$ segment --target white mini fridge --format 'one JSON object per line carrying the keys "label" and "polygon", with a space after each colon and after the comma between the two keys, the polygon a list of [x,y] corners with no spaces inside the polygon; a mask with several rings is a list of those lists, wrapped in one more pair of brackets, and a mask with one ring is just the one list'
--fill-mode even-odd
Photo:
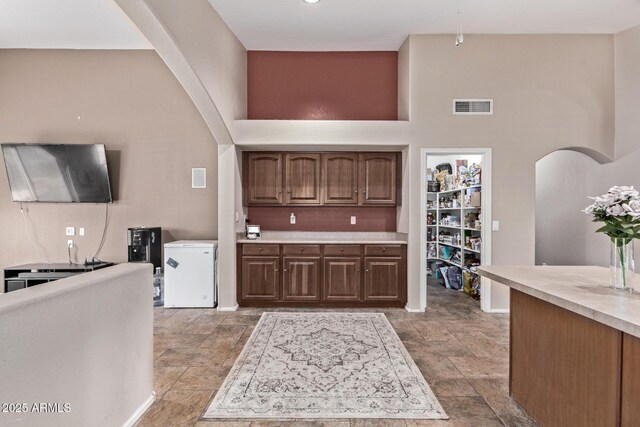
{"label": "white mini fridge", "polygon": [[164,307],[194,307],[211,308],[217,305],[217,255],[218,245],[217,241],[182,240],[164,244],[164,284],[165,288]]}

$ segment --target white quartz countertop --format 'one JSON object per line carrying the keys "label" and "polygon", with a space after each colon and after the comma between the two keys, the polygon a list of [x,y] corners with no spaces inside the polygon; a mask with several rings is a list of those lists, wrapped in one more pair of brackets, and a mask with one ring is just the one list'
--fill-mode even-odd
{"label": "white quartz countertop", "polygon": [[482,276],[506,285],[514,289],[634,336],[640,338],[640,292],[632,294],[628,292],[609,288],[609,270],[603,267],[589,266],[484,266],[478,268],[478,273]]}
{"label": "white quartz countertop", "polygon": [[408,244],[405,237],[396,233],[374,232],[369,233],[363,232],[353,232],[355,233],[342,232],[264,232],[261,238],[256,240],[252,240],[244,238],[238,238],[237,243],[248,244],[387,244],[391,245],[398,244]]}

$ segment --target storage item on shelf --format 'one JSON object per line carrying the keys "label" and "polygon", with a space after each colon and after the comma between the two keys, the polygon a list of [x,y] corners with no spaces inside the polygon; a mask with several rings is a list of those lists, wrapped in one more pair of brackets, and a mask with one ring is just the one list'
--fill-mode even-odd
{"label": "storage item on shelf", "polygon": [[481,205],[481,191],[476,191],[471,193],[470,198],[470,206],[473,207],[480,207]]}
{"label": "storage item on shelf", "polygon": [[479,221],[480,215],[480,211],[470,211],[472,212],[467,212],[465,213],[464,222],[464,227],[468,229],[476,229],[476,227]]}
{"label": "storage item on shelf", "polygon": [[453,266],[444,266],[439,269],[443,281],[443,285],[448,289],[452,289],[459,290],[462,288],[462,271],[459,267]]}
{"label": "storage item on shelf", "polygon": [[471,273],[464,270],[463,275],[463,286],[461,290],[475,299],[480,300],[480,276]]}
{"label": "storage item on shelf", "polygon": [[467,187],[480,184],[481,180],[481,166],[475,163],[470,166],[462,166],[458,168],[458,171],[460,179],[460,185],[463,186],[467,186]]}
{"label": "storage item on shelf", "polygon": [[427,257],[430,258],[437,258],[438,253],[437,252],[437,245],[434,243],[429,243],[427,247]]}
{"label": "storage item on shelf", "polygon": [[440,191],[440,182],[436,180],[429,180],[431,181],[427,181],[427,191],[431,193],[436,193]]}
{"label": "storage item on shelf", "polygon": [[427,225],[433,225],[434,223],[434,217],[433,213],[428,213],[427,216]]}
{"label": "storage item on shelf", "polygon": [[457,227],[461,226],[460,225],[460,220],[458,216],[457,215],[453,215],[449,213],[442,213],[439,223],[439,225]]}
{"label": "storage item on shelf", "polygon": [[481,237],[478,235],[467,235],[465,238],[465,248],[480,252],[481,250]]}
{"label": "storage item on shelf", "polygon": [[471,256],[469,257],[465,257],[464,264],[466,268],[472,269],[481,265],[481,261],[479,257],[475,256]]}
{"label": "storage item on shelf", "polygon": [[453,173],[453,169],[451,164],[449,163],[443,163],[436,166],[436,170],[440,173],[444,171],[448,174],[452,174]]}

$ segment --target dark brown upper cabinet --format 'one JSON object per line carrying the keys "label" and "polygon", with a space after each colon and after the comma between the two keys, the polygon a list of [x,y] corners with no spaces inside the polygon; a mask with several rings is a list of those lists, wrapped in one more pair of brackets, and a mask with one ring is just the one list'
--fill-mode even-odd
{"label": "dark brown upper cabinet", "polygon": [[286,204],[317,205],[321,204],[321,155],[312,153],[287,153],[285,156],[285,187],[286,191],[284,200]]}
{"label": "dark brown upper cabinet", "polygon": [[323,154],[323,177],[324,203],[329,204],[358,205],[358,155],[353,153],[330,153],[328,154]]}
{"label": "dark brown upper cabinet", "polygon": [[263,153],[255,152],[247,154],[247,161],[246,166],[248,170],[246,176],[248,181],[245,186],[247,204],[254,205],[270,205],[283,203],[282,184],[282,155],[278,153]]}
{"label": "dark brown upper cabinet", "polygon": [[371,206],[391,206],[400,204],[401,184],[401,160],[400,153],[391,152],[371,153],[328,153],[288,152],[284,153],[262,152],[247,152],[244,157],[244,191],[246,204],[250,206],[263,205],[275,206],[291,205],[307,206],[311,205],[352,206],[362,205]]}
{"label": "dark brown upper cabinet", "polygon": [[360,204],[367,205],[395,205],[397,202],[397,161],[398,155],[395,153],[365,153],[360,155]]}

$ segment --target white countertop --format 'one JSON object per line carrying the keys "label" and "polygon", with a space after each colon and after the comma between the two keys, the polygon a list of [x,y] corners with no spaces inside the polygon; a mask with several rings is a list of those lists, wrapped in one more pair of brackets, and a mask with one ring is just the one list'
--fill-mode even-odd
{"label": "white countertop", "polygon": [[375,232],[263,232],[261,238],[256,240],[251,240],[244,238],[238,238],[237,243],[248,244],[248,243],[255,244],[387,244],[391,245],[396,244],[407,244],[406,235],[399,233]]}
{"label": "white countertop", "polygon": [[628,292],[609,288],[609,270],[603,267],[587,266],[484,266],[478,268],[478,273],[482,276],[506,285],[514,289],[634,336],[640,338],[640,291],[632,294]]}

